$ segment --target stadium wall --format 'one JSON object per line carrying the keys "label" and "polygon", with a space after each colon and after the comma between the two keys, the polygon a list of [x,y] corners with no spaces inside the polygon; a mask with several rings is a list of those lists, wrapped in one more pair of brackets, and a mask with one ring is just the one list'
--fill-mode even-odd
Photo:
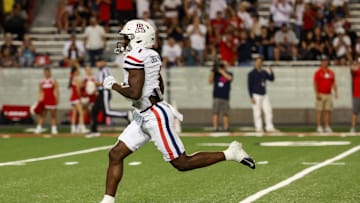
{"label": "stadium wall", "polygon": [[[268,92],[274,111],[274,122],[277,124],[311,124],[315,123],[315,101],[312,81],[314,72],[317,67],[294,67],[288,68],[282,67],[278,68],[274,67],[275,83],[268,82]],[[210,70],[207,68],[173,68],[162,73],[164,79],[170,83],[168,87],[170,94],[164,96],[176,104],[185,117],[184,125],[208,125],[211,121],[212,93],[212,87],[208,82],[208,77]],[[42,77],[42,69],[28,69],[2,68],[0,71],[0,105],[7,104],[30,105],[36,101],[38,89],[38,83]],[[230,69],[234,74],[231,93],[231,123],[234,125],[248,125],[252,124],[252,115],[251,106],[247,90],[247,73],[251,70],[251,66],[247,68],[232,68]],[[349,68],[345,67],[332,67],[335,72],[339,91],[339,97],[335,102],[335,108],[333,118],[333,123],[342,124],[350,122],[351,110],[351,77]],[[69,69],[52,69],[53,77],[58,80],[60,87],[60,102],[59,107],[60,111],[59,116],[61,120],[70,108],[69,97],[70,92],[67,88]],[[124,97],[117,96],[114,92],[111,104],[113,109],[129,110],[129,102]],[[120,81],[122,77],[122,70],[113,68],[111,72]],[[98,71],[94,69],[94,74]]]}

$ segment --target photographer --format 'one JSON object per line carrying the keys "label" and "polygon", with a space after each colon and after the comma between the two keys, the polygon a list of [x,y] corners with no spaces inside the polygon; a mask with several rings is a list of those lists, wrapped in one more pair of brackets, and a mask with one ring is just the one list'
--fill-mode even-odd
{"label": "photographer", "polygon": [[219,131],[219,115],[222,114],[223,120],[223,130],[228,132],[229,128],[229,113],[230,107],[229,103],[231,84],[233,78],[233,74],[227,70],[227,66],[226,62],[222,61],[219,63],[215,62],[215,65],[211,72],[209,76],[209,83],[214,85],[213,92],[213,114],[212,118],[213,126],[214,130]]}

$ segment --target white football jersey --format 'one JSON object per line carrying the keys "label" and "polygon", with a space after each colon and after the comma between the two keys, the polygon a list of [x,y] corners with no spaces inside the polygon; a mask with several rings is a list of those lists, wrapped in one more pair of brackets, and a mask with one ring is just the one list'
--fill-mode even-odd
{"label": "white football jersey", "polygon": [[159,80],[161,67],[161,59],[158,53],[152,49],[142,48],[136,48],[125,54],[123,61],[124,79],[123,84],[128,84],[128,77],[129,75],[127,69],[144,69],[145,75],[145,79],[143,87],[142,92],[141,98],[137,100],[132,100],[134,107],[140,110],[143,110],[151,106],[151,103],[149,99],[150,96],[156,96],[155,91],[156,88],[160,88],[160,84]]}

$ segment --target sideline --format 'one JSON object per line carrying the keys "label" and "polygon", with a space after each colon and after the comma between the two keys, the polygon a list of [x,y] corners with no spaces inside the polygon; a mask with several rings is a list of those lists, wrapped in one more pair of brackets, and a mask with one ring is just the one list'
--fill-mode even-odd
{"label": "sideline", "polygon": [[22,165],[23,165],[26,163],[40,161],[46,160],[53,159],[61,158],[71,156],[82,154],[92,153],[93,152],[105,150],[109,149],[114,145],[110,145],[108,146],[104,146],[92,148],[87,149],[83,150],[76,151],[59,154],[52,155],[48,156],[33,158],[22,160],[6,162],[0,163],[0,167],[3,166]]}
{"label": "sideline", "polygon": [[332,158],[326,160],[311,167],[305,169],[286,179],[272,186],[262,190],[252,195],[251,195],[244,199],[239,202],[240,203],[251,203],[273,191],[274,191],[286,186],[295,181],[302,178],[312,172],[320,168],[324,167],[333,163],[334,162],[344,158],[360,150],[360,145],[358,145]]}

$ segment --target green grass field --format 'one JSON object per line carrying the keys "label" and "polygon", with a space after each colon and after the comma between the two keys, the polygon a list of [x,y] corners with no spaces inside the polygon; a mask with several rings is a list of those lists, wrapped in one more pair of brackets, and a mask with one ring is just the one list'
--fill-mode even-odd
{"label": "green grass field", "polygon": [[[241,141],[247,150],[257,162],[269,163],[258,165],[255,171],[234,162],[224,162],[205,168],[187,172],[179,172],[163,160],[162,156],[150,142],[126,160],[124,177],[118,189],[117,202],[146,203],[144,202],[165,203],[210,202],[229,203],[238,202],[259,191],[276,184],[313,165],[304,165],[303,162],[322,162],[360,144],[360,137],[293,137],[282,136],[262,137],[182,137],[187,152],[223,150],[227,147],[204,146],[200,143],[229,143],[233,140]],[[60,137],[44,138],[16,138],[0,139],[0,202],[13,203],[53,203],[82,203],[99,202],[103,195],[107,162],[107,150],[105,150],[53,159],[30,162],[20,165],[2,165],[7,162],[52,155],[111,145],[115,142],[116,138],[112,137],[103,137],[88,139],[80,137]],[[280,189],[272,192],[260,198],[255,202],[285,202],[335,202],[360,202],[360,150],[342,159],[319,169]],[[276,147],[259,146],[259,143],[272,141],[349,141],[350,145],[336,146]],[[141,162],[141,165],[131,166],[130,162]],[[65,165],[64,162],[79,162],[74,165]]]}

